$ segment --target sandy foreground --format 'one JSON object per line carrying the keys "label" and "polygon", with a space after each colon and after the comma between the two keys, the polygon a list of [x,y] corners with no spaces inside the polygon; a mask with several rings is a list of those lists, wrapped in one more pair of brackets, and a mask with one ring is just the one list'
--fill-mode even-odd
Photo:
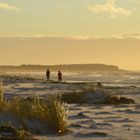
{"label": "sandy foreground", "polygon": [[[128,104],[122,105],[108,105],[74,104],[69,104],[69,110],[68,121],[67,121],[70,132],[64,136],[52,135],[48,135],[34,136],[41,140],[79,140],[83,139],[88,140],[88,139],[99,140],[140,140],[140,87],[130,86],[106,86],[105,89],[115,95],[119,96],[128,97],[134,99],[136,103],[127,105]],[[25,98],[34,96],[40,98],[46,98],[50,94],[57,94],[75,91],[82,90],[95,87],[96,83],[92,82],[87,83],[83,82],[78,83],[76,82],[66,82],[62,83],[52,82],[46,82],[48,81],[38,79],[34,80],[35,79],[17,78],[7,77],[3,79],[3,86],[4,94],[5,98],[9,99],[13,96],[19,96]]]}

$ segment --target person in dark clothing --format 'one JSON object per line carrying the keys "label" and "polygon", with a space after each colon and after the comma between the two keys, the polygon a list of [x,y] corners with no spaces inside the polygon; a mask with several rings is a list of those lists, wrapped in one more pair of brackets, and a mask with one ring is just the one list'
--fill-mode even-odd
{"label": "person in dark clothing", "polygon": [[50,72],[48,68],[46,72],[46,77],[49,82],[50,79]]}
{"label": "person in dark clothing", "polygon": [[62,80],[62,74],[60,70],[58,72],[58,81],[61,82]]}

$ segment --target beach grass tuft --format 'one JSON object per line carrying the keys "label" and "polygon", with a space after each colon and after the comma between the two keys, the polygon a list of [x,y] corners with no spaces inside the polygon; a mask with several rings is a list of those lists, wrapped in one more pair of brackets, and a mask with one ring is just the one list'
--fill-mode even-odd
{"label": "beach grass tuft", "polygon": [[[30,97],[30,101],[29,99],[25,99],[18,97],[13,97],[13,98],[9,100],[5,100],[4,101],[3,96],[1,96],[0,105],[0,114],[5,113],[10,114],[15,116],[19,119],[21,123],[21,127],[25,130],[28,130],[28,126],[27,124],[28,120],[33,119],[35,119],[47,125],[50,132],[52,133],[65,134],[63,133],[67,132],[67,122],[68,112],[68,108],[67,104],[62,102],[58,97],[51,95],[49,95],[47,99],[47,100],[44,101],[40,99],[34,97]],[[0,92],[1,94],[2,95],[4,93]],[[0,120],[0,121],[4,121],[2,120]]]}

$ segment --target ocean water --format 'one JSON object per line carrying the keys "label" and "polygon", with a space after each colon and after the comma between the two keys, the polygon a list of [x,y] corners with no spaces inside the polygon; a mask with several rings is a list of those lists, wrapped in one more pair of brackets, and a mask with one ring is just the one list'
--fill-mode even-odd
{"label": "ocean water", "polygon": [[[99,72],[87,73],[81,72],[77,73],[69,72],[63,72],[63,81],[68,82],[99,82],[105,85],[116,86],[114,85],[121,86],[133,86],[140,87],[140,72]],[[12,72],[14,73],[8,73],[6,74],[14,75],[32,77],[38,79],[44,79],[45,81],[46,77],[45,72],[26,72],[16,73]],[[57,81],[57,72],[51,72],[50,79],[56,81]]]}
{"label": "ocean water", "polygon": [[[45,72],[24,72],[20,73],[5,73],[8,75],[12,75],[22,77],[32,77],[40,80],[35,82],[31,81],[26,82],[17,80],[13,81],[7,83],[6,81],[4,82],[5,88],[5,93],[10,96],[13,95],[18,95],[25,96],[25,94],[30,96],[31,95],[39,94],[40,96],[44,96],[49,93],[55,94],[59,93],[68,92],[72,92],[76,90],[82,90],[90,88],[94,88],[95,85],[100,82],[105,88],[107,91],[118,96],[123,96],[134,99],[137,103],[140,103],[140,73],[136,72],[118,72],[120,73],[112,72],[103,72],[83,73],[77,73],[63,72],[63,79],[64,83],[58,84],[60,83],[50,83],[46,82],[46,77]],[[51,72],[51,80],[56,81],[57,81],[57,72]],[[79,84],[76,83],[81,83]]]}

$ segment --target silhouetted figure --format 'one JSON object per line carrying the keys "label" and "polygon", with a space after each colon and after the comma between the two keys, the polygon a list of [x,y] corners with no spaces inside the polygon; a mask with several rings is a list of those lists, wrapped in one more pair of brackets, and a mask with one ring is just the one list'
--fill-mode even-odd
{"label": "silhouetted figure", "polygon": [[58,81],[61,82],[62,80],[62,74],[60,70],[58,72]]}
{"label": "silhouetted figure", "polygon": [[46,74],[47,80],[50,80],[50,73],[49,69],[47,69]]}

